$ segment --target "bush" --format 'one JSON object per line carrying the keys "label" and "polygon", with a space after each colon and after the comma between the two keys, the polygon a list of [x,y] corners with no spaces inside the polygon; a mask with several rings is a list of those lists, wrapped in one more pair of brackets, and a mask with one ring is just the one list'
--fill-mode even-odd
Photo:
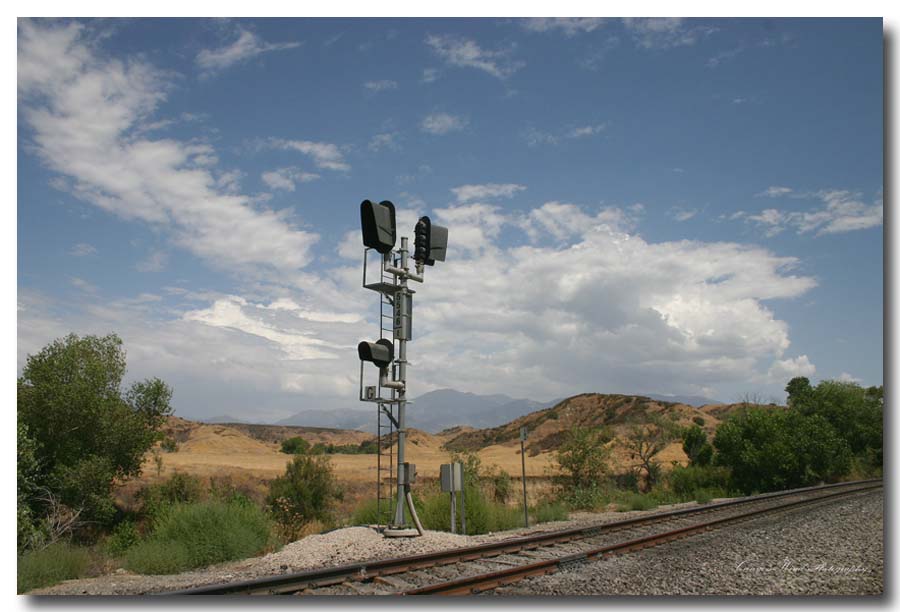
{"label": "bush", "polygon": [[118,524],[106,541],[105,546],[107,553],[113,556],[120,556],[133,546],[139,542],[140,536],[134,522],[126,520]]}
{"label": "bush", "polygon": [[43,549],[28,552],[18,557],[17,572],[17,592],[21,594],[34,589],[55,584],[61,581],[80,577],[88,566],[91,557],[86,549],[74,547],[65,543],[55,543]]}
{"label": "bush", "polygon": [[677,466],[669,473],[666,478],[669,487],[674,494],[683,501],[694,500],[699,491],[704,491],[707,496],[715,492],[722,495],[726,495],[729,488],[729,474],[728,469],[720,466],[693,466],[685,467]]}
{"label": "bush", "polygon": [[174,504],[200,501],[203,495],[203,488],[200,479],[193,475],[176,472],[167,480],[157,484],[146,486],[138,492],[137,497],[141,502],[141,512],[148,517],[153,518],[157,516],[164,510]]}
{"label": "bush", "polygon": [[178,451],[178,443],[174,438],[167,436],[162,441],[160,445],[162,450],[166,452],[171,453]]}
{"label": "bush", "polygon": [[529,509],[529,515],[530,523],[534,524],[555,521],[563,521],[568,519],[568,512],[564,504],[560,502],[552,502],[542,501],[534,507]]}
{"label": "bush", "polygon": [[513,481],[511,475],[506,471],[501,469],[492,479],[493,483],[493,492],[494,501],[502,504],[506,504],[512,496],[513,486]]}
{"label": "bush", "polygon": [[310,449],[310,443],[301,437],[292,437],[283,441],[281,445],[281,452],[288,454],[307,454]]}
{"label": "bush", "polygon": [[710,464],[713,456],[713,447],[709,444],[705,431],[697,425],[682,429],[682,437],[683,441],[682,448],[684,452],[687,456],[691,465],[705,466]]}
{"label": "bush", "polygon": [[378,510],[378,499],[368,499],[355,507],[350,520],[352,525],[387,525],[393,518],[391,514],[391,507],[388,500],[382,500],[380,516]]}
{"label": "bush", "polygon": [[583,489],[595,487],[605,480],[608,472],[607,460],[611,451],[607,445],[612,436],[607,430],[575,427],[570,430],[566,439],[560,447],[556,456],[560,474],[556,478],[556,482],[565,490]]}
{"label": "bush", "polygon": [[298,455],[288,465],[284,475],[271,481],[266,503],[286,537],[293,539],[304,525],[313,520],[328,521],[333,505],[341,496],[328,458],[320,455]]}
{"label": "bush", "polygon": [[148,540],[131,548],[126,555],[129,569],[143,573],[171,573],[251,556],[264,550],[271,542],[271,523],[263,511],[253,504],[236,502],[211,501],[176,504],[165,509],[155,520],[152,533]]}
{"label": "bush", "polygon": [[127,567],[132,571],[143,574],[172,574],[181,572],[191,567],[190,556],[186,547],[178,542],[152,540],[139,543],[127,551]]}

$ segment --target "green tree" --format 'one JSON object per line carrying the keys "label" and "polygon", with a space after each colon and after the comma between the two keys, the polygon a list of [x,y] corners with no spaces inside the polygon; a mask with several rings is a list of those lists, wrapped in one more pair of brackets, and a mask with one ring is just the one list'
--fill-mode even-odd
{"label": "green tree", "polygon": [[123,397],[121,385],[126,369],[125,352],[117,335],[79,337],[73,334],[47,345],[36,355],[29,355],[18,383],[17,405],[19,417],[37,444],[36,457],[40,466],[39,483],[70,508],[79,509],[83,520],[99,523],[109,522],[115,511],[111,494],[113,483],[139,474],[144,455],[159,437],[158,430],[166,415],[170,414],[171,389],[158,378],[132,384]]}
{"label": "green tree", "polygon": [[288,537],[294,538],[303,526],[313,520],[327,521],[335,501],[341,499],[341,493],[337,486],[330,462],[326,455],[296,455],[288,465],[283,475],[271,481],[267,499],[267,503],[274,517]]}
{"label": "green tree", "polygon": [[628,429],[622,442],[624,447],[630,452],[632,459],[637,460],[637,469],[639,473],[643,473],[646,491],[650,491],[660,479],[661,473],[661,466],[656,456],[677,438],[678,433],[675,423],[669,419],[655,414],[647,415],[646,421],[639,423],[633,423]]}
{"label": "green tree", "polygon": [[693,426],[682,429],[683,450],[688,457],[690,465],[705,466],[711,463],[713,453],[713,449],[707,439],[707,435],[701,427],[694,425]]}
{"label": "green tree", "polygon": [[855,383],[830,380],[821,381],[817,386],[811,386],[805,378],[798,377],[791,380],[786,388],[790,408],[806,416],[819,415],[832,425],[848,443],[852,453],[857,456],[870,459],[880,467],[882,460],[883,434],[883,387],[864,388]]}
{"label": "green tree", "polygon": [[611,450],[607,443],[613,438],[609,430],[602,428],[588,428],[575,426],[569,432],[565,440],[559,448],[556,455],[556,460],[559,467],[558,483],[564,487],[571,490],[588,489],[598,486],[607,476],[609,471],[608,462]]}
{"label": "green tree", "polygon": [[798,487],[835,479],[849,471],[851,454],[849,446],[832,425],[819,415],[806,415],[794,410],[769,410],[755,408],[738,413],[718,427],[714,441],[718,463],[731,469],[733,483],[746,493]]}
{"label": "green tree", "polygon": [[27,426],[19,419],[17,423],[17,547],[20,552],[30,547],[35,539],[38,530],[35,521],[34,507],[39,484],[39,464],[36,456],[37,444],[28,434]]}
{"label": "green tree", "polygon": [[289,438],[283,441],[281,447],[281,452],[288,454],[307,454],[310,449],[310,443],[300,436]]}

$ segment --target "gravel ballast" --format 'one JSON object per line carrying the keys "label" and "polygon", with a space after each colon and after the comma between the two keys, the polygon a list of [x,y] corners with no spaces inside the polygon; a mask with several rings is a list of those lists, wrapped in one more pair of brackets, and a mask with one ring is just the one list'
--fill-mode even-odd
{"label": "gravel ballast", "polygon": [[883,595],[883,493],[879,492],[760,518],[634,553],[584,564],[547,576],[529,579],[493,592],[499,595],[566,596],[593,595]]}

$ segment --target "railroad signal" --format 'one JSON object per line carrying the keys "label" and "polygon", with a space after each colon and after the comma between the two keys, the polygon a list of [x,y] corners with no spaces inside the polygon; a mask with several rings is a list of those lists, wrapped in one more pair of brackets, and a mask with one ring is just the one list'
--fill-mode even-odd
{"label": "railroad signal", "polygon": [[434,225],[428,216],[423,216],[417,222],[414,232],[415,237],[414,242],[415,247],[414,258],[416,262],[423,262],[427,265],[433,266],[436,261],[445,261],[447,247],[448,229],[442,226]]}
{"label": "railroad signal", "polygon": [[363,240],[364,246],[374,249],[383,255],[391,252],[396,242],[396,214],[394,204],[389,201],[383,201],[377,204],[365,199],[360,205]]}
{"label": "railroad signal", "polygon": [[381,339],[375,342],[369,342],[363,341],[358,344],[358,353],[360,360],[372,362],[381,369],[387,368],[393,360],[394,346],[392,341],[385,339]]}

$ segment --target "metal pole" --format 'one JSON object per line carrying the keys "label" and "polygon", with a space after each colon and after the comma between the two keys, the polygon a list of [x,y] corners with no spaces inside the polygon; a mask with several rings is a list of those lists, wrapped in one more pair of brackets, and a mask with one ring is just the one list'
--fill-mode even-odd
{"label": "metal pole", "polygon": [[520,441],[522,460],[522,473],[523,495],[524,516],[525,522],[525,527],[529,528],[527,493],[526,476],[525,467],[525,459],[524,436],[520,436]]}
{"label": "metal pole", "polygon": [[[398,487],[398,493],[394,527],[400,529],[405,527],[404,507],[409,489],[409,475],[404,472],[406,432],[405,416],[406,374],[406,310],[408,290],[408,282],[406,276],[399,276],[400,288],[394,295],[394,338],[398,344],[398,355],[397,362],[398,382],[403,384],[398,390],[397,418],[398,422],[397,431],[397,454],[398,478],[403,482]],[[402,270],[408,270],[408,241],[407,237],[402,237],[400,253]]]}
{"label": "metal pole", "polygon": [[452,490],[455,485],[453,483],[453,471],[451,468],[451,480],[450,503],[450,532],[456,534],[456,492]]}
{"label": "metal pole", "polygon": [[460,487],[461,509],[461,520],[462,534],[467,536],[466,525],[466,517],[465,494],[465,485],[464,464],[460,463],[460,470],[461,480]]}

